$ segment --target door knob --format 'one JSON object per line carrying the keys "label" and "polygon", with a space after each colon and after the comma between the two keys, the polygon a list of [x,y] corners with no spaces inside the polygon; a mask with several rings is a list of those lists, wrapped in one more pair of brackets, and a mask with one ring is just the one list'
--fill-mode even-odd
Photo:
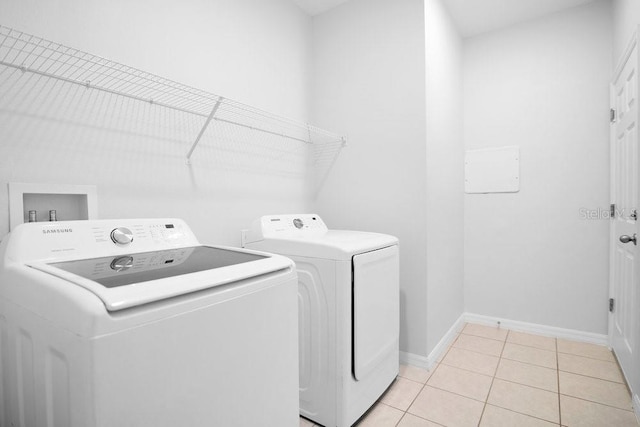
{"label": "door knob", "polygon": [[633,242],[634,245],[637,245],[636,233],[635,235],[634,233],[633,237],[631,237],[627,235],[623,235],[619,237],[620,242],[625,243]]}

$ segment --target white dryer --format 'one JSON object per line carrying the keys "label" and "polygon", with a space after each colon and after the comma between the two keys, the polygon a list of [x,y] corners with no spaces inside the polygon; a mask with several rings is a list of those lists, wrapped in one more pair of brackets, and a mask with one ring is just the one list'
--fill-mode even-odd
{"label": "white dryer", "polygon": [[300,414],[324,426],[351,426],[371,407],[397,376],[399,368],[399,253],[397,238],[388,235],[362,232],[329,230],[317,214],[265,216],[254,222],[251,229],[243,233],[244,247],[285,255],[295,261],[298,277],[298,294],[300,382]]}
{"label": "white dryer", "polygon": [[284,257],[239,249],[200,245],[188,226],[178,219],[140,219],[35,223],[20,225],[0,245],[0,425],[28,427],[52,426],[73,427],[277,426],[298,426],[297,309],[297,282],[293,263]]}

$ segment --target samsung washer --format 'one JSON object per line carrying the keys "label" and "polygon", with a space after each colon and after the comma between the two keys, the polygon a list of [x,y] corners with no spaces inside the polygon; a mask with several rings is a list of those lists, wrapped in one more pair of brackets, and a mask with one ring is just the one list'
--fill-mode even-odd
{"label": "samsung washer", "polygon": [[329,230],[317,214],[264,216],[253,223],[252,228],[243,234],[244,247],[285,255],[295,261],[298,277],[298,293],[300,360],[300,414],[323,426],[351,426],[370,408],[396,378],[399,368],[399,251],[397,238],[383,234],[353,231]]}
{"label": "samsung washer", "polygon": [[3,240],[0,250],[0,353],[1,359],[0,424],[4,426],[118,427],[233,426],[298,426],[297,280],[292,262],[284,257],[247,250],[201,245],[185,223],[176,219],[143,219],[36,223],[20,225]]}

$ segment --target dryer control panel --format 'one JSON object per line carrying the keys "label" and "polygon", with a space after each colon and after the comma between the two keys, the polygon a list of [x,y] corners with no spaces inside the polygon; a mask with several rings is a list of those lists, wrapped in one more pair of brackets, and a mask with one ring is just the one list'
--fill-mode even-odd
{"label": "dryer control panel", "polygon": [[316,214],[289,214],[285,215],[275,215],[263,216],[253,223],[251,228],[246,235],[246,242],[258,241],[267,238],[285,238],[301,236],[317,235],[326,233],[328,229],[322,219]]}

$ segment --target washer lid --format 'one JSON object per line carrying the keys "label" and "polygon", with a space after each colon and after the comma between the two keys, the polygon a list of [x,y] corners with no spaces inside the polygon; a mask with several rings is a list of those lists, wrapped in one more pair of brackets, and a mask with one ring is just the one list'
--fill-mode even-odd
{"label": "washer lid", "polygon": [[283,257],[261,254],[250,251],[208,246],[192,246],[158,251],[49,263],[34,263],[29,266],[48,273],[88,289],[101,299],[109,311],[114,311],[222,285],[291,267],[291,261]]}
{"label": "washer lid", "polygon": [[260,250],[271,251],[285,255],[338,260],[350,260],[354,255],[399,244],[396,237],[384,234],[354,231],[331,230],[321,233],[310,233],[298,236],[278,237],[269,237],[250,246]]}

